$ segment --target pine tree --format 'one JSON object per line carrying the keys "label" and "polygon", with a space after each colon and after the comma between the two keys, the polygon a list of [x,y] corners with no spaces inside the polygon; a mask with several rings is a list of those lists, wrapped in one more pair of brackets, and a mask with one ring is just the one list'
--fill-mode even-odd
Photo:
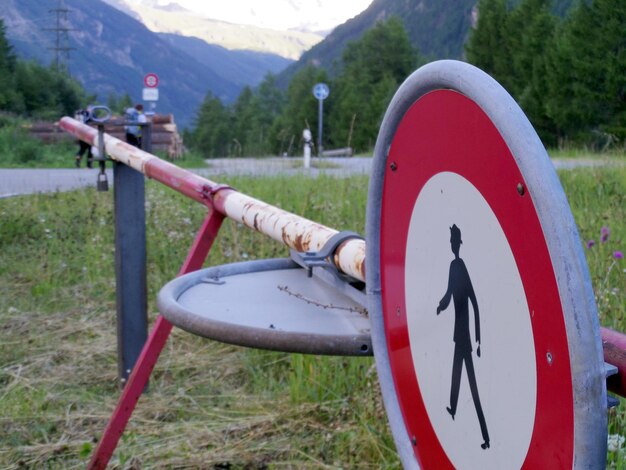
{"label": "pine tree", "polygon": [[547,69],[549,96],[547,107],[548,114],[557,123],[561,139],[582,139],[588,141],[596,135],[599,145],[607,144],[616,139],[623,141],[626,137],[626,2],[608,0],[595,0],[590,3],[582,2],[573,10],[560,29],[549,53],[550,65]]}
{"label": "pine tree", "polygon": [[231,120],[229,111],[222,103],[219,98],[215,97],[209,90],[198,112],[194,131],[190,134],[192,147],[197,150],[203,155],[207,157],[220,157],[229,156]]}
{"label": "pine tree", "polygon": [[465,47],[466,56],[468,61],[493,77],[509,91],[511,87],[510,66],[508,39],[506,24],[508,20],[508,14],[506,6],[506,0],[479,0],[477,7],[478,19],[475,28],[471,32]]}
{"label": "pine tree", "polygon": [[[274,143],[273,150],[279,154],[286,152],[293,151],[293,145],[300,144],[303,131],[308,125],[313,134],[315,142],[317,142],[318,116],[318,103],[312,93],[312,89],[317,82],[329,82],[326,70],[309,65],[297,73],[290,82],[286,96],[287,102],[281,115],[272,126],[271,137]],[[324,135],[328,135],[327,129],[323,129]],[[325,108],[325,116],[329,110]]]}
{"label": "pine tree", "polygon": [[335,81],[336,97],[332,100],[331,126],[333,134],[332,138],[333,144],[341,147],[349,145],[358,150],[369,150],[375,143],[380,123],[387,107],[397,88],[422,60],[418,53],[412,47],[402,23],[398,18],[391,18],[385,22],[381,22],[365,33],[361,39],[348,45],[343,55],[342,71]]}
{"label": "pine tree", "polygon": [[508,80],[510,91],[518,102],[546,144],[554,144],[556,129],[554,123],[547,114],[546,99],[547,92],[546,69],[549,65],[546,60],[546,52],[552,43],[557,22],[556,18],[551,12],[551,0],[523,0],[510,14],[507,22],[508,40],[508,54],[510,58],[511,72]]}
{"label": "pine tree", "polygon": [[20,111],[20,101],[18,93],[16,92],[15,79],[16,59],[11,46],[6,36],[6,28],[1,17],[0,20],[0,108],[11,111]]}

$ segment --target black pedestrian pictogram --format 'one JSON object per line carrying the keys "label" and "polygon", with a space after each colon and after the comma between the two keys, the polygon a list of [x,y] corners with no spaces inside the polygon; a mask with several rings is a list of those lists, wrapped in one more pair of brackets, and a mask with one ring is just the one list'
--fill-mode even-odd
{"label": "black pedestrian pictogram", "polygon": [[459,256],[460,247],[462,243],[460,229],[454,224],[450,229],[451,234],[450,239],[451,248],[455,258],[450,265],[448,285],[447,290],[437,308],[437,315],[448,307],[451,297],[454,301],[455,315],[454,339],[455,346],[452,373],[450,400],[450,406],[445,408],[454,420],[457,409],[462,369],[464,363],[466,369],[471,393],[480,425],[482,436],[484,441],[481,445],[482,449],[488,449],[490,445],[490,440],[485,419],[480,400],[472,358],[472,348],[469,325],[469,308],[468,301],[471,301],[475,319],[475,330],[477,346],[476,353],[480,358],[480,330],[479,309],[469,274],[464,262]]}

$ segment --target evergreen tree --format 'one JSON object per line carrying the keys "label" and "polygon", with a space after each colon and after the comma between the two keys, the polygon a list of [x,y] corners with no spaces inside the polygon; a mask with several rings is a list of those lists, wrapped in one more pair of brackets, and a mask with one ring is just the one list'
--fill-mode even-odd
{"label": "evergreen tree", "polygon": [[254,146],[253,142],[254,138],[252,136],[257,125],[256,121],[258,113],[256,109],[256,103],[252,89],[246,85],[239,95],[233,107],[233,118],[232,135],[233,151],[235,156],[250,155],[252,152],[250,147]]}
{"label": "evergreen tree", "polygon": [[591,3],[580,2],[563,24],[559,31],[549,55],[551,67],[547,68],[549,92],[547,104],[547,111],[557,124],[561,138],[588,139],[594,135],[599,136],[600,145],[607,144],[616,138],[622,141],[626,138],[626,1],[595,0]]}
{"label": "evergreen tree", "polygon": [[196,121],[196,125],[191,135],[191,145],[206,157],[221,157],[230,155],[230,131],[231,125],[230,112],[222,103],[219,98],[215,97],[211,92],[208,92],[199,110]]}
{"label": "evergreen tree", "polygon": [[506,0],[479,0],[477,6],[478,18],[476,26],[471,32],[465,47],[466,56],[468,61],[493,77],[508,90],[510,90],[509,77],[509,69],[510,59],[508,55],[509,48],[507,43],[508,35],[506,28],[506,23],[508,19],[508,14],[506,6]]}
{"label": "evergreen tree", "polygon": [[478,18],[476,29],[473,30],[466,46],[466,52],[468,61],[490,74],[516,99],[544,141],[553,143],[555,133],[555,125],[547,113],[545,100],[547,92],[546,71],[546,50],[550,47],[557,22],[556,17],[551,14],[551,0],[522,0],[514,9],[507,10],[506,0],[480,0],[478,4]]}
{"label": "evergreen tree", "polygon": [[518,7],[511,11],[507,22],[509,55],[511,64],[509,77],[507,81],[510,86],[510,91],[516,99],[546,144],[554,144],[555,140],[556,128],[552,120],[547,114],[546,97],[548,93],[546,75],[546,70],[549,65],[546,60],[546,51],[551,45],[557,23],[556,17],[551,14],[551,0],[522,0]]}
{"label": "evergreen tree", "polygon": [[0,19],[0,108],[12,111],[19,111],[20,105],[20,98],[16,90],[14,79],[15,77],[16,59],[11,45],[6,37],[6,28],[1,17]]}
{"label": "evergreen tree", "polygon": [[[312,93],[313,86],[319,82],[328,82],[328,77],[325,70],[309,65],[296,74],[290,82],[287,92],[287,102],[280,117],[274,123],[271,133],[274,151],[279,154],[294,152],[294,146],[300,146],[303,129],[309,126],[313,134],[315,142],[317,142],[318,116],[318,103]],[[327,135],[326,128],[323,133]]]}
{"label": "evergreen tree", "polygon": [[111,93],[108,98],[107,105],[111,111],[115,114],[123,115],[126,109],[133,106],[132,100],[129,94],[127,92],[119,98],[115,93]]}
{"label": "evergreen tree", "polygon": [[348,45],[343,55],[343,67],[334,84],[336,98],[328,100],[333,108],[330,114],[333,144],[341,147],[349,145],[358,150],[368,150],[374,146],[384,113],[399,84],[411,73],[422,59],[412,47],[406,32],[401,21],[394,17],[384,22],[380,22],[373,28],[365,33],[361,39]]}
{"label": "evergreen tree", "polygon": [[273,143],[271,139],[271,132],[273,124],[279,117],[285,105],[285,99],[284,95],[278,87],[276,81],[276,77],[271,73],[265,76],[263,81],[259,86],[255,94],[256,107],[255,108],[258,114],[255,121],[257,127],[254,130],[254,139],[258,139],[259,144],[259,148],[256,155],[266,155],[272,153],[273,147]]}

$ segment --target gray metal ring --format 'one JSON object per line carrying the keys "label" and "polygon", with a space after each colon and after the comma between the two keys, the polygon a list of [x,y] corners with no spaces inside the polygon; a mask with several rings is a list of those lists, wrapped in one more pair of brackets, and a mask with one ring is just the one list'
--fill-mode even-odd
{"label": "gray metal ring", "polygon": [[367,221],[367,276],[368,308],[372,325],[372,340],[380,382],[387,413],[398,452],[405,468],[419,468],[412,445],[406,432],[392,377],[384,328],[381,289],[380,232],[382,192],[388,151],[400,122],[413,103],[428,92],[443,89],[458,91],[478,104],[495,125],[511,151],[531,193],[546,240],[556,277],[564,313],[572,373],[574,406],[574,460],[576,468],[604,468],[607,445],[606,388],[598,316],[590,278],[580,238],[564,192],[557,175],[537,134],[519,106],[503,87],[488,75],[472,65],[458,61],[444,60],[428,64],[415,71],[399,88],[387,110],[377,140],[368,196]]}

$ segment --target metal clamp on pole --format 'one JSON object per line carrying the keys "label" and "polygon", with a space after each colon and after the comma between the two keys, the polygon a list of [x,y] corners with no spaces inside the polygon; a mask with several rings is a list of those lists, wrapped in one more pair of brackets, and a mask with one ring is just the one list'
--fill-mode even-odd
{"label": "metal clamp on pole", "polygon": [[312,276],[314,267],[321,267],[327,270],[333,274],[340,280],[344,282],[353,282],[357,280],[351,276],[340,272],[332,260],[335,251],[343,242],[352,239],[364,239],[360,234],[350,231],[341,231],[332,236],[318,252],[301,252],[291,249],[290,256],[296,263],[307,270],[308,277]]}
{"label": "metal clamp on pole", "polygon": [[106,159],[105,153],[104,134],[104,124],[98,123],[98,155],[96,159],[98,162],[100,170],[98,174],[97,181],[97,191],[101,192],[108,191],[108,182],[106,172],[106,167],[105,163]]}
{"label": "metal clamp on pole", "polygon": [[97,157],[92,159],[98,161],[100,170],[97,179],[97,191],[108,191],[108,180],[106,174],[106,167],[105,163],[107,159],[105,154],[104,133],[104,126],[111,116],[111,112],[109,108],[105,106],[96,106],[92,108],[91,119],[97,123],[98,135],[98,153]]}

